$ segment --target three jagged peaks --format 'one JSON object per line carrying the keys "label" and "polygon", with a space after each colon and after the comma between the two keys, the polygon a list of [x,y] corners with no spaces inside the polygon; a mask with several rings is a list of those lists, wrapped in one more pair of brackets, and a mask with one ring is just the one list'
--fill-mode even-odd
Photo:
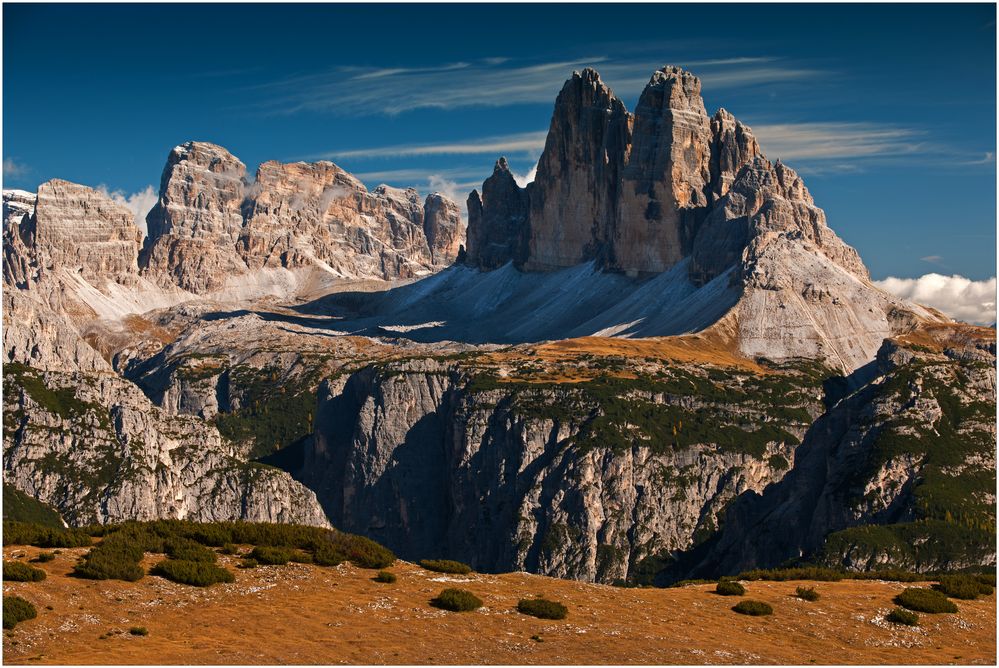
{"label": "three jagged peaks", "polygon": [[[23,289],[48,280],[44,299],[62,312],[113,319],[198,298],[240,303],[265,296],[307,300],[337,291],[344,282],[432,277],[411,290],[401,287],[371,302],[354,331],[378,331],[382,325],[417,327],[426,322],[446,323],[427,335],[480,342],[534,341],[579,336],[666,336],[715,329],[742,355],[772,358],[811,357],[851,370],[871,360],[884,339],[943,316],[888,295],[871,284],[859,255],[832,232],[799,176],[783,163],[769,163],[751,130],[723,108],[708,117],[697,76],[668,65],[653,73],[632,114],[590,67],[572,74],[559,93],[534,181],[522,189],[503,158],[497,159],[491,176],[469,196],[467,234],[456,204],[435,192],[422,201],[415,191],[380,186],[369,192],[359,180],[330,162],[262,163],[251,181],[244,164],[224,148],[206,142],[188,142],[171,150],[161,178],[159,200],[147,217],[149,233],[142,246],[129,210],[98,191],[58,180],[43,185],[34,204],[10,195],[4,228],[5,282]],[[498,281],[484,275],[497,269],[508,273]],[[585,300],[563,289],[570,282]]]}

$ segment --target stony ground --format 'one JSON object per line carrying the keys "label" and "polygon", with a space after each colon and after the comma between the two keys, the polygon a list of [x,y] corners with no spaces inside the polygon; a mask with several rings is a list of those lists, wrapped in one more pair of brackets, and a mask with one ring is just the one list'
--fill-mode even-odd
{"label": "stony ground", "polygon": [[[959,603],[960,612],[950,615],[924,615],[919,628],[898,627],[883,621],[894,595],[906,585],[883,582],[814,583],[822,598],[811,604],[791,596],[800,582],[749,582],[747,596],[769,602],[775,611],[772,617],[754,618],[735,614],[729,609],[739,598],[717,596],[709,585],[670,589],[625,589],[558,580],[525,574],[449,576],[429,572],[400,561],[392,569],[399,577],[394,585],[372,582],[374,573],[345,564],[333,569],[296,564],[235,570],[235,557],[220,557],[236,574],[236,583],[203,589],[181,586],[150,575],[137,583],[81,580],[67,577],[75,560],[85,549],[63,550],[55,560],[42,565],[49,577],[41,583],[4,583],[5,594],[15,593],[35,603],[39,616],[3,634],[4,663],[13,664],[633,664],[777,663],[782,664],[995,664],[996,654],[996,597]],[[467,613],[444,612],[428,605],[428,600],[449,585],[470,589],[484,601],[483,609]],[[538,594],[565,602],[571,611],[566,621],[546,621],[524,616],[514,609],[518,599]],[[32,558],[38,548],[7,547],[3,558]],[[129,635],[132,626],[147,627],[147,637]],[[147,566],[161,558],[149,556]]]}

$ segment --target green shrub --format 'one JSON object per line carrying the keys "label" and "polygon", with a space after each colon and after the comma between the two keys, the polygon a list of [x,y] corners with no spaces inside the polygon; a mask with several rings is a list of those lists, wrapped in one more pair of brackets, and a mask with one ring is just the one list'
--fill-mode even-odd
{"label": "green shrub", "polygon": [[893,599],[895,603],[907,609],[919,612],[932,613],[953,613],[958,611],[957,607],[942,593],[936,590],[919,588],[908,588]]}
{"label": "green shrub", "polygon": [[36,563],[46,563],[51,561],[55,559],[55,553],[49,552],[42,552],[30,561]]}
{"label": "green shrub", "polygon": [[291,549],[265,546],[257,546],[250,552],[250,557],[261,564],[272,565],[285,565],[293,558],[293,552]]}
{"label": "green shrub", "polygon": [[817,601],[820,597],[820,596],[814,587],[804,587],[800,586],[796,588],[796,596],[801,599],[812,602]]}
{"label": "green shrub", "polygon": [[61,517],[56,509],[44,503],[8,484],[3,483],[3,522],[14,521],[36,524],[56,529],[62,530],[63,526]]}
{"label": "green shrub", "polygon": [[316,565],[329,567],[338,565],[347,560],[347,555],[331,544],[325,544],[316,547],[313,552],[313,561]]}
{"label": "green shrub", "polygon": [[26,600],[18,596],[3,596],[3,629],[12,629],[20,622],[33,619],[37,616],[37,612],[33,604]]}
{"label": "green shrub", "polygon": [[297,563],[310,564],[314,562],[313,554],[302,550],[294,550],[291,555],[290,561]]}
{"label": "green shrub", "polygon": [[237,564],[237,567],[243,569],[249,569],[256,568],[259,564],[255,559],[249,558],[245,558]]}
{"label": "green shrub", "polygon": [[738,582],[725,580],[717,582],[715,592],[721,595],[728,596],[741,596],[745,594],[745,587]]}
{"label": "green shrub", "polygon": [[201,561],[195,561],[166,559],[155,566],[151,572],[174,582],[195,586],[203,587],[218,583],[230,583],[235,581],[235,577],[231,572],[212,563]]}
{"label": "green shrub", "polygon": [[467,574],[471,572],[471,567],[461,562],[450,560],[445,560],[421,560],[419,563],[424,569],[436,572],[452,574]]}
{"label": "green shrub", "polygon": [[147,627],[141,627],[137,626],[129,628],[129,633],[134,636],[145,636],[149,633]]}
{"label": "green shrub", "polygon": [[388,571],[382,570],[373,578],[376,582],[385,583],[393,583],[397,581],[397,575]]}
{"label": "green shrub", "polygon": [[31,545],[46,548],[65,548],[90,546],[92,542],[90,535],[86,532],[78,529],[72,529],[68,530],[35,524],[4,519],[2,528],[3,536],[3,545]]}
{"label": "green shrub", "polygon": [[801,580],[826,581],[838,581],[848,577],[846,573],[828,568],[814,567],[799,567],[795,568],[757,569],[741,573],[737,576],[737,580],[753,580],[776,581]]}
{"label": "green shrub", "polygon": [[43,581],[46,577],[46,571],[36,568],[24,563],[16,561],[3,561],[3,581],[31,582]]}
{"label": "green shrub", "polygon": [[435,607],[455,612],[469,611],[474,610],[482,606],[482,601],[472,593],[466,590],[451,588],[443,590],[439,595],[430,601],[430,604]]}
{"label": "green shrub", "polygon": [[740,614],[754,616],[760,616],[771,615],[773,611],[772,607],[768,604],[764,602],[746,599],[733,606],[732,610]]}
{"label": "green shrub", "polygon": [[898,624],[913,626],[918,625],[918,615],[902,608],[895,608],[885,617],[886,621]]}
{"label": "green shrub", "polygon": [[163,551],[162,540],[158,543],[143,533],[134,529],[123,530],[106,537],[96,546],[89,551],[74,568],[73,575],[77,577],[100,580],[113,579],[128,581],[139,581],[146,573],[140,563],[146,551]]}
{"label": "green shrub", "polygon": [[996,573],[985,573],[983,574],[978,574],[974,576],[978,582],[984,585],[987,585],[994,589],[996,586]]}
{"label": "green shrub", "polygon": [[938,584],[934,585],[934,589],[938,590],[948,597],[953,598],[967,600],[974,600],[981,594],[987,595],[993,592],[990,585],[981,583],[975,576],[966,575],[940,576]]}
{"label": "green shrub", "polygon": [[165,553],[172,559],[186,561],[194,561],[210,563],[216,563],[217,557],[214,551],[188,538],[177,537],[169,539],[165,541],[164,548]]}
{"label": "green shrub", "polygon": [[391,551],[379,544],[365,537],[348,534],[339,534],[340,538],[338,549],[346,553],[347,557],[352,563],[361,568],[374,569],[381,569],[392,565],[395,561],[395,555]]}
{"label": "green shrub", "polygon": [[546,619],[561,620],[567,616],[568,610],[566,606],[560,603],[542,598],[537,598],[533,599],[521,599],[516,606],[519,612],[539,618]]}

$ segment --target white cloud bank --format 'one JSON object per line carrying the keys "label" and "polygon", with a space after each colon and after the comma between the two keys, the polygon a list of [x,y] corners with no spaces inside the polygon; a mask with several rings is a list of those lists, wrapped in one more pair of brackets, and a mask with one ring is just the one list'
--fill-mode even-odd
{"label": "white cloud bank", "polygon": [[904,299],[936,308],[952,318],[980,325],[991,325],[997,318],[996,297],[997,282],[995,277],[986,280],[974,281],[958,275],[946,276],[934,272],[917,278],[900,278],[890,277],[874,283],[881,288]]}
{"label": "white cloud bank", "polygon": [[144,235],[147,233],[146,216],[158,199],[158,192],[150,185],[139,191],[128,195],[121,190],[111,191],[104,185],[98,185],[97,190],[117,202],[126,206],[135,213],[135,223],[142,231]]}

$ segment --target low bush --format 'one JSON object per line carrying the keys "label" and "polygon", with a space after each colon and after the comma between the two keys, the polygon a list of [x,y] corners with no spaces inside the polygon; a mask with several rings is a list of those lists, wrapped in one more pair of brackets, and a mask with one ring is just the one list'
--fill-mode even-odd
{"label": "low bush", "polygon": [[814,587],[802,587],[800,586],[796,588],[796,597],[808,601],[813,602],[819,600],[820,596]]}
{"label": "low bush", "polygon": [[974,576],[977,581],[982,584],[990,587],[994,589],[996,586],[996,573],[987,573],[977,574]]}
{"label": "low bush", "polygon": [[688,579],[686,580],[681,580],[669,585],[670,588],[677,588],[692,585],[717,584],[717,580],[709,579]]}
{"label": "low bush", "polygon": [[397,575],[388,571],[382,570],[373,578],[376,582],[385,583],[393,583],[397,581]]}
{"label": "low bush", "polygon": [[18,596],[3,596],[3,629],[12,629],[20,622],[33,619],[38,615],[35,606],[28,601]]}
{"label": "low bush", "polygon": [[31,582],[43,581],[46,577],[46,571],[36,568],[24,563],[16,561],[3,561],[3,581]]}
{"label": "low bush", "polygon": [[238,552],[236,546],[231,543],[227,543],[219,548],[219,553],[226,555],[236,555]]}
{"label": "low bush", "polygon": [[424,569],[436,572],[452,574],[468,574],[472,570],[470,566],[461,562],[450,560],[440,559],[442,560],[421,560],[419,563]]}
{"label": "low bush", "polygon": [[733,606],[732,610],[740,614],[754,616],[760,616],[771,615],[773,611],[772,607],[768,604],[764,602],[746,599]]}
{"label": "low bush", "polygon": [[[149,546],[146,537],[132,531],[123,531],[109,536],[88,552],[74,568],[73,575],[77,577],[100,580],[115,579],[127,581],[138,581],[146,574],[140,563]],[[147,551],[162,551],[162,542],[153,549]]]}
{"label": "low bush", "polygon": [[828,568],[814,567],[800,567],[796,568],[768,569],[758,569],[744,572],[739,574],[736,579],[745,581],[750,580],[779,581],[798,580],[831,581],[838,581],[848,577],[846,573]]}
{"label": "low bush", "polygon": [[895,608],[885,617],[886,621],[893,623],[911,626],[915,626],[918,625],[918,615],[902,608]]}
{"label": "low bush", "polygon": [[946,595],[947,597],[965,600],[974,600],[981,594],[987,595],[992,593],[992,588],[990,585],[981,583],[976,577],[967,575],[940,576],[938,583],[932,586],[934,589]]}
{"label": "low bush", "polygon": [[55,559],[55,553],[51,552],[43,552],[38,554],[35,558],[31,559],[31,562],[36,563],[46,563],[51,561]]}
{"label": "low bush", "polygon": [[566,606],[560,603],[542,598],[537,598],[533,599],[521,599],[517,605],[517,610],[522,613],[543,619],[561,620],[567,616],[568,610]]}
{"label": "low bush", "polygon": [[214,551],[190,539],[189,538],[172,538],[165,541],[164,546],[164,551],[171,559],[185,561],[193,561],[209,563],[216,563],[217,557]]}
{"label": "low bush", "polygon": [[313,556],[311,553],[300,550],[296,550],[292,552],[290,560],[295,563],[311,564],[314,561]]}
{"label": "low bush", "polygon": [[195,561],[167,559],[158,564],[152,569],[151,573],[178,583],[202,587],[218,583],[230,583],[235,581],[234,575],[226,569],[205,561]]}
{"label": "low bush", "polygon": [[145,636],[149,633],[147,627],[140,627],[132,627],[129,629],[129,633],[134,636]]}
{"label": "low bush", "polygon": [[329,567],[336,566],[347,560],[347,555],[331,544],[316,546],[316,548],[313,552],[313,561],[316,565]]}
{"label": "low bush", "polygon": [[250,558],[256,560],[259,564],[274,565],[285,565],[293,558],[293,552],[291,549],[265,546],[257,546],[250,552]]}
{"label": "low bush", "polygon": [[895,597],[894,602],[904,608],[918,612],[933,613],[953,613],[958,611],[957,606],[953,603],[942,593],[936,590],[919,588],[907,588],[902,593]]}
{"label": "low bush", "polygon": [[30,523],[8,520],[4,520],[2,529],[4,546],[11,545],[31,545],[46,548],[66,548],[91,546],[92,540],[87,532],[77,529],[61,529]]}
{"label": "low bush", "polygon": [[249,569],[256,568],[259,564],[255,559],[249,558],[245,558],[238,563],[236,567],[243,569]]}
{"label": "low bush", "polygon": [[449,588],[443,590],[439,595],[430,601],[430,604],[435,607],[455,612],[469,611],[474,610],[482,606],[482,601],[469,591],[455,588]]}
{"label": "low bush", "polygon": [[745,587],[739,583],[734,581],[723,580],[717,583],[715,590],[716,593],[725,596],[741,596],[745,594]]}

